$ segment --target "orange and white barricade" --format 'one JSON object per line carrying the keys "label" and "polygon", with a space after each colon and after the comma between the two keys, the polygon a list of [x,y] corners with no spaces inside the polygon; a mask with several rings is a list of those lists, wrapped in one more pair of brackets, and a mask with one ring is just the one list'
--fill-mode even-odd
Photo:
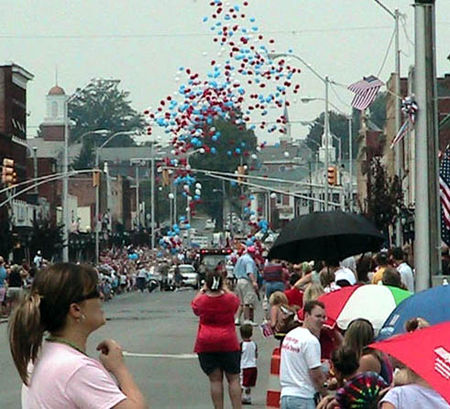
{"label": "orange and white barricade", "polygon": [[273,351],[271,360],[270,371],[268,386],[266,397],[266,409],[279,409],[280,407],[281,390],[279,377],[280,375],[280,370],[281,352],[280,348],[275,348]]}

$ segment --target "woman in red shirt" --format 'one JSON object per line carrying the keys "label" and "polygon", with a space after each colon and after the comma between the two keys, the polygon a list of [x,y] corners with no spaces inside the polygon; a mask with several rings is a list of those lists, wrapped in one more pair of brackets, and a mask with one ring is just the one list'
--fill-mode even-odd
{"label": "woman in red shirt", "polygon": [[229,394],[233,409],[241,409],[240,364],[240,347],[236,333],[234,321],[234,317],[240,303],[239,298],[224,286],[224,277],[219,273],[215,272],[206,274],[205,285],[193,300],[191,304],[193,311],[200,319],[194,350],[198,355],[201,368],[209,378],[210,384],[211,396],[215,409],[223,409],[223,375],[225,375],[229,384]]}

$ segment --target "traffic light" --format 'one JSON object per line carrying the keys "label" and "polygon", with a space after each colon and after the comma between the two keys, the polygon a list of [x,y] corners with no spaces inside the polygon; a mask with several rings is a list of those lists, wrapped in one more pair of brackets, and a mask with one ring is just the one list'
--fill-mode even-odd
{"label": "traffic light", "polygon": [[337,170],[335,166],[329,166],[328,168],[327,177],[329,186],[330,185],[337,185]]}
{"label": "traffic light", "polygon": [[4,158],[3,160],[2,173],[2,183],[7,185],[10,186],[16,183],[17,181],[17,177],[16,173],[14,169],[14,160],[8,158]]}
{"label": "traffic light", "polygon": [[93,187],[98,187],[100,184],[100,176],[101,174],[99,170],[94,170],[92,174],[92,183]]}
{"label": "traffic light", "polygon": [[243,176],[246,172],[246,170],[245,166],[240,165],[239,167],[238,165],[237,171],[238,175],[237,180],[240,185],[245,179]]}

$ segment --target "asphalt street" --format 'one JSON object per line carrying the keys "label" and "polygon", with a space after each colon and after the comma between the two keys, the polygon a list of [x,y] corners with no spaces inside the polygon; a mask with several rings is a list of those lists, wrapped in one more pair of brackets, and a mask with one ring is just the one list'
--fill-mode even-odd
{"label": "asphalt street", "polygon": [[[93,357],[98,356],[95,347],[104,338],[115,338],[127,352],[150,355],[137,357],[127,356],[126,360],[128,365],[153,409],[200,409],[213,408],[210,400],[208,379],[201,371],[196,356],[192,353],[198,320],[191,311],[190,302],[195,293],[190,289],[182,292],[131,293],[120,295],[104,305],[104,309],[107,319],[107,324],[90,336],[88,343],[88,354]],[[0,407],[9,409],[20,408],[20,381],[12,362],[7,341],[7,323],[0,323],[0,330],[0,366],[1,370]],[[254,339],[259,347],[258,380],[253,395],[253,408],[264,408],[266,389],[268,382],[271,352],[278,342],[263,338],[258,327],[254,329]],[[260,307],[257,312],[257,321],[261,322],[262,312]],[[225,407],[231,407],[227,396]]]}

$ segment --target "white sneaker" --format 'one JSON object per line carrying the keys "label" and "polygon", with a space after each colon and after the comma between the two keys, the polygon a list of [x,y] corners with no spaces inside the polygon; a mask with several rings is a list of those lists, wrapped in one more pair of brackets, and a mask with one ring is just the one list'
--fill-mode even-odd
{"label": "white sneaker", "polygon": [[239,318],[236,318],[235,320],[235,324],[236,326],[240,326],[241,324]]}
{"label": "white sneaker", "polygon": [[245,320],[244,323],[244,324],[248,324],[252,326],[256,326],[255,327],[259,325],[253,321],[249,320]]}

